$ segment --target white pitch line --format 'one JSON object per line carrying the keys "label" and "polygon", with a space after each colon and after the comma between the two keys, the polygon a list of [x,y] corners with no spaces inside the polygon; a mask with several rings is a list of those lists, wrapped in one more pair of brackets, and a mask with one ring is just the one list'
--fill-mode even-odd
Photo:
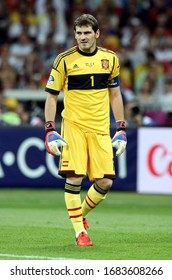
{"label": "white pitch line", "polygon": [[40,260],[38,259],[42,260],[40,259],[51,260],[78,260],[76,259],[72,259],[71,257],[71,259],[60,257],[59,258],[55,257],[41,256],[31,256],[23,255],[7,254],[0,254],[0,257],[9,257],[13,258],[28,259],[35,259]]}

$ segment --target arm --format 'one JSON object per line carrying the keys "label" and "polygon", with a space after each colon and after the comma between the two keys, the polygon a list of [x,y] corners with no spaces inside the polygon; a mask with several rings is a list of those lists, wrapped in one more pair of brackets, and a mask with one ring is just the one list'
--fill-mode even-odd
{"label": "arm", "polygon": [[58,95],[53,95],[49,93],[47,93],[47,96],[45,104],[45,120],[46,122],[51,121],[53,121],[54,123],[55,119],[56,111],[57,103]]}
{"label": "arm", "polygon": [[54,124],[56,114],[57,102],[57,95],[53,95],[49,93],[47,93],[47,96],[45,104],[45,126],[46,136],[45,143],[47,151],[52,155],[60,155],[61,153],[59,149],[59,147],[68,145],[67,144],[66,142],[61,136],[61,135],[56,132],[55,127],[55,122]]}
{"label": "arm", "polygon": [[119,156],[125,151],[127,142],[125,127],[124,114],[124,107],[122,98],[120,90],[120,88],[119,86],[114,88],[109,88],[109,92],[110,102],[112,110],[116,123],[116,128],[117,130],[113,138],[112,139],[112,146],[116,148],[117,149],[116,154],[118,156]]}
{"label": "arm", "polygon": [[109,92],[110,102],[113,114],[116,121],[122,120],[123,122],[124,118],[124,107],[122,98],[120,90],[120,87],[118,86],[119,87],[109,88]]}

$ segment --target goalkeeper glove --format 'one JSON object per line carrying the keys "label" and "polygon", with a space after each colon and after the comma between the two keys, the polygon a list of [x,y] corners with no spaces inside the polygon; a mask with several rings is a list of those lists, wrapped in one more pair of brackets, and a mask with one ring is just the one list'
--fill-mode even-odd
{"label": "goalkeeper glove", "polygon": [[53,121],[49,121],[45,123],[45,129],[46,133],[45,144],[48,154],[49,153],[54,156],[57,155],[57,156],[61,154],[59,147],[65,146],[67,145],[66,141],[62,138],[60,134],[57,133],[55,129],[55,125]]}
{"label": "goalkeeper glove", "polygon": [[117,149],[116,154],[117,158],[119,156],[125,151],[127,143],[126,131],[125,122],[123,121],[117,121],[116,124],[116,128],[117,130],[113,138],[112,139],[112,146],[116,148]]}

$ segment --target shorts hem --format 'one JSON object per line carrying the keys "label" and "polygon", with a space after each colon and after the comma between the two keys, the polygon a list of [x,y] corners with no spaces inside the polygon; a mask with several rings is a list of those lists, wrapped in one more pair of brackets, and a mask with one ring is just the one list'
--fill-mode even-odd
{"label": "shorts hem", "polygon": [[68,176],[66,175],[80,176],[85,177],[85,174],[76,174],[74,170],[59,170],[58,173],[61,177],[65,178]]}

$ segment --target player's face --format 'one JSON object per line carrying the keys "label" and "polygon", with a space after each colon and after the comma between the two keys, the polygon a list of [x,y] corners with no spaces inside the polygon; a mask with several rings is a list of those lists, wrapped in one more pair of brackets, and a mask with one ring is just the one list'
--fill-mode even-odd
{"label": "player's face", "polygon": [[96,33],[95,33],[91,26],[87,25],[89,26],[80,26],[82,27],[76,26],[75,34],[75,38],[78,44],[80,50],[84,52],[91,53],[95,50],[96,46],[96,41],[100,34],[100,32],[98,29]]}

